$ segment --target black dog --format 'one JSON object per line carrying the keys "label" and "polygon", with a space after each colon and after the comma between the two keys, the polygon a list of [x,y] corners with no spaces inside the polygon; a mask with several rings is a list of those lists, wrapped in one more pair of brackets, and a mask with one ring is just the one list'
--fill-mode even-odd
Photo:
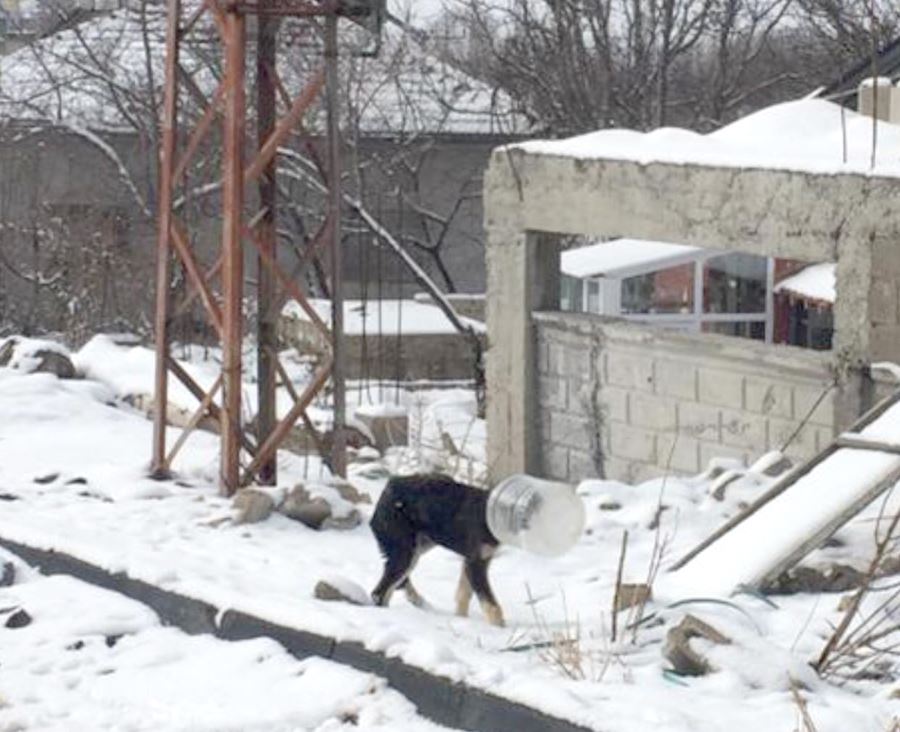
{"label": "black dog", "polygon": [[456,594],[457,614],[466,617],[473,591],[477,595],[484,613],[490,623],[500,626],[504,624],[502,611],[495,598],[488,581],[488,567],[498,545],[486,522],[487,491],[456,482],[443,475],[416,475],[390,478],[376,506],[370,525],[385,560],[384,572],[372,595],[374,603],[381,606],[387,605],[394,590],[402,587],[413,605],[420,606],[425,602],[412,585],[409,576],[420,556],[436,544],[462,555],[464,562]]}

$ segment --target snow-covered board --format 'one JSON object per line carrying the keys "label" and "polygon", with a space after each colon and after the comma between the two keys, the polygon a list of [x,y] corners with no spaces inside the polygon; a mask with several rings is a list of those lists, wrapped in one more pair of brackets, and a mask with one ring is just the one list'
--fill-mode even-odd
{"label": "snow-covered board", "polygon": [[733,518],[675,563],[660,584],[660,593],[668,595],[728,595],[743,588],[761,588],[793,566],[900,479],[900,395],[899,391],[880,402],[815,457],[788,474],[742,513]]}

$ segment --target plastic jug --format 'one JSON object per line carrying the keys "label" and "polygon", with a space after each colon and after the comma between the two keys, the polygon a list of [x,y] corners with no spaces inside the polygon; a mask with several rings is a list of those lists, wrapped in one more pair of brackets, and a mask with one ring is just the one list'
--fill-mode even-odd
{"label": "plastic jug", "polygon": [[550,557],[561,555],[573,547],[583,532],[585,521],[584,504],[571,485],[518,474],[507,477],[496,485],[490,493],[487,504],[487,523],[491,531],[500,542],[516,546],[533,553]]}

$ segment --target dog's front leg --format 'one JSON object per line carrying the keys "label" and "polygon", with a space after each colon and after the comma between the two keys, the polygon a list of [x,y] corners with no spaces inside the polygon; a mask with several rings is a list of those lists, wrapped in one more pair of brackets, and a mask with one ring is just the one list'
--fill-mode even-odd
{"label": "dog's front leg", "polygon": [[465,563],[462,566],[456,593],[456,614],[461,617],[467,617],[470,603],[473,592],[468,576]]}
{"label": "dog's front leg", "polygon": [[490,586],[488,578],[488,571],[489,559],[470,559],[465,562],[465,571],[472,589],[478,597],[482,610],[489,623],[501,627],[505,625],[502,610],[496,600]]}

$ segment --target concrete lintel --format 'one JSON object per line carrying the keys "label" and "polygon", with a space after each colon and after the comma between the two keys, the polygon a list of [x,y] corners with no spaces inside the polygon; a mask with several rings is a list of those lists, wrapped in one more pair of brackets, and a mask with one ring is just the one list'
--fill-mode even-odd
{"label": "concrete lintel", "polygon": [[900,240],[900,221],[893,215],[900,188],[900,179],[852,174],[819,174],[802,172],[575,158],[530,154],[521,150],[500,148],[494,152],[485,179],[486,225],[520,225],[523,229],[600,236],[625,236],[814,261],[833,261],[844,255],[844,245],[866,243],[876,233]]}

